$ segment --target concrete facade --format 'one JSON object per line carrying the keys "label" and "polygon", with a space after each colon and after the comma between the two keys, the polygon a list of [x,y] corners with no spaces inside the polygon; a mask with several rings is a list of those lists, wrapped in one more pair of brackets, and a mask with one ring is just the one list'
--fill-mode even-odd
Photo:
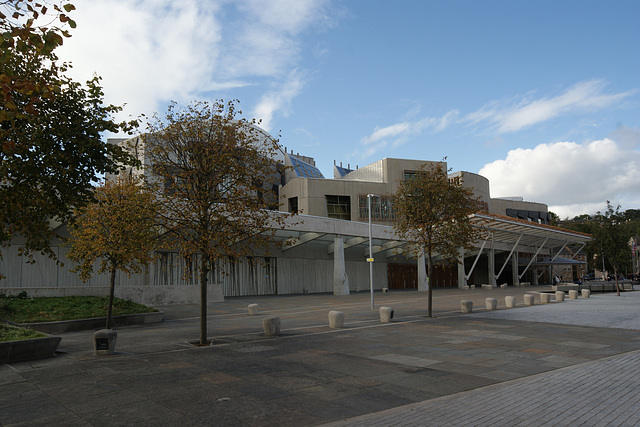
{"label": "concrete facade", "polygon": [[[440,164],[447,170],[446,162],[385,158],[355,170],[334,166],[334,179],[325,179],[316,166],[313,158],[287,151],[284,147],[274,157],[275,162],[288,166],[281,175],[279,191],[281,212],[297,211],[299,215],[276,233],[276,239],[288,242],[286,247],[273,247],[269,252],[239,259],[220,259],[208,278],[213,287],[209,294],[218,299],[230,296],[323,293],[340,295],[369,290],[369,265],[368,194],[372,194],[372,217],[373,285],[376,291],[384,288],[428,290],[428,286],[439,287],[489,286],[551,283],[551,269],[534,263],[568,248],[575,251],[590,238],[586,235],[544,225],[548,207],[541,203],[525,202],[520,199],[491,199],[488,179],[470,172],[454,172],[447,177],[472,190],[483,203],[483,212],[474,216],[473,224],[485,231],[485,238],[471,251],[461,252],[458,266],[436,258],[437,263],[433,278],[427,279],[422,256],[417,248],[397,238],[393,225],[395,218],[391,199],[400,182],[424,165],[428,168]],[[31,295],[83,293],[107,294],[108,282],[106,275],[98,275],[84,284],[70,269],[74,264],[65,258],[66,248],[54,242],[54,249],[64,266],[41,256],[36,258],[36,264],[28,264],[17,255],[20,242],[16,241],[3,250],[5,256],[0,262],[0,274],[7,276],[0,284],[0,292],[15,293],[25,290]],[[115,294],[148,304],[191,303],[198,298],[197,259],[186,260],[175,251],[157,250],[154,263],[141,275],[118,276]],[[144,149],[144,137],[109,140],[131,150],[143,165],[130,173],[148,174],[151,166]],[[271,136],[255,126],[250,131],[257,141]],[[519,214],[519,218],[508,217],[510,210]]]}

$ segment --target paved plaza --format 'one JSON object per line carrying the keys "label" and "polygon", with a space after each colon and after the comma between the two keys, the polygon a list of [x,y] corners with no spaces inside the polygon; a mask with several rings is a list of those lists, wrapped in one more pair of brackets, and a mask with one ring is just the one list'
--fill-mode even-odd
{"label": "paved plaza", "polygon": [[[413,291],[375,293],[375,310],[371,310],[369,293],[359,293],[348,296],[314,295],[233,298],[209,306],[209,337],[214,341],[211,347],[197,348],[188,343],[198,337],[198,306],[161,307],[166,319],[160,324],[119,328],[115,356],[94,356],[92,346],[92,331],[63,334],[58,356],[43,360],[0,365],[0,424],[6,426],[60,425],[71,426],[153,425],[290,426],[337,425],[385,426],[506,425],[640,425],[640,292],[625,292],[620,295],[593,293],[592,297],[540,305],[523,307],[523,294],[545,291],[549,286],[484,290],[434,290],[434,319],[426,316],[426,294]],[[262,318],[277,315],[283,322],[280,337],[264,337]],[[329,329],[328,311],[337,309],[346,315],[343,329]],[[381,323],[377,308],[383,306],[394,307],[393,323]],[[474,301],[473,314],[459,313],[462,298]],[[487,296],[498,299],[497,311],[486,311],[484,301]],[[519,307],[506,309],[504,296],[515,296]],[[259,304],[258,316],[247,315],[248,304]]]}

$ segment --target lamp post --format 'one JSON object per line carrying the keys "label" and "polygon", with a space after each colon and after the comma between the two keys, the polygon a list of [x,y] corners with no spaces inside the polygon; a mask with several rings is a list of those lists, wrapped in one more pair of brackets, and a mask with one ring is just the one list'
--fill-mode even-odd
{"label": "lamp post", "polygon": [[367,260],[369,264],[370,282],[370,289],[371,307],[372,311],[375,307],[374,302],[373,275],[373,264],[374,260],[372,250],[372,227],[371,216],[372,218],[371,211],[371,197],[380,197],[373,194],[367,194],[368,202],[368,221],[369,225],[368,229],[369,233],[369,257]]}

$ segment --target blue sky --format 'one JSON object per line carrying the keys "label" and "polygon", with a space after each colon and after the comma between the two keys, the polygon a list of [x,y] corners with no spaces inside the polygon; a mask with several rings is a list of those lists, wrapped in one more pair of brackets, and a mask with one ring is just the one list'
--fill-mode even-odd
{"label": "blue sky", "polygon": [[640,2],[634,0],[582,1],[500,1],[256,0],[212,1],[127,0],[95,0],[79,3],[73,16],[78,25],[59,53],[62,58],[72,62],[74,78],[85,80],[95,73],[102,76],[107,102],[125,105],[127,115],[163,113],[171,99],[183,104],[193,100],[238,99],[246,117],[262,118],[264,128],[280,138],[286,148],[313,157],[326,177],[332,177],[333,161],[362,166],[385,157],[439,160],[446,156],[451,169],[480,173],[490,179],[492,196],[522,196],[526,200],[543,202],[562,217],[602,210],[607,199],[626,208],[640,208],[640,54]]}

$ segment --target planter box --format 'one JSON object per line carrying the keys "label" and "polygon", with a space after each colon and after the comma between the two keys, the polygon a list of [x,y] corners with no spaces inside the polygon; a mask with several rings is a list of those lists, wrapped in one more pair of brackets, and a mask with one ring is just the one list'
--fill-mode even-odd
{"label": "planter box", "polygon": [[8,341],[0,342],[0,363],[8,363],[39,359],[53,356],[61,340],[61,337],[44,337],[13,341]]}
{"label": "planter box", "polygon": [[[99,318],[95,318],[53,322],[31,323],[19,324],[19,326],[25,327],[49,334],[55,334],[104,328],[106,321],[106,316]],[[154,323],[158,323],[162,321],[164,312],[153,312],[148,313],[114,316],[111,319],[111,327],[139,325]]]}

